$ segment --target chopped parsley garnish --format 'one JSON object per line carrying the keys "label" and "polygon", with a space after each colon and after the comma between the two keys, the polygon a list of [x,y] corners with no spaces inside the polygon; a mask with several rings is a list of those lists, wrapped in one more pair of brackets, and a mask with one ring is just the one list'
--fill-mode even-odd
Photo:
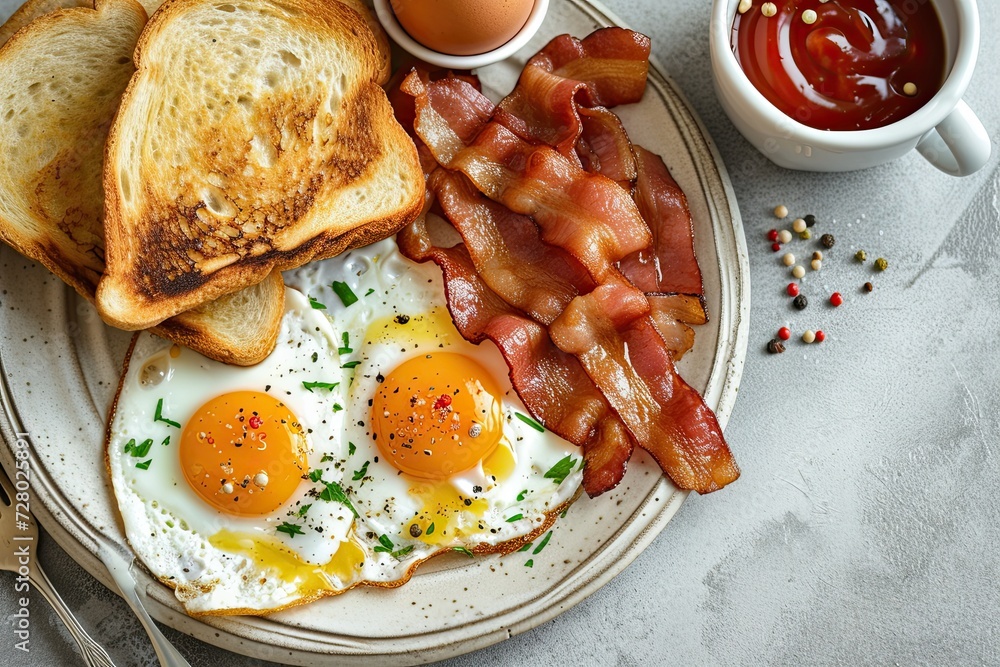
{"label": "chopped parsley garnish", "polygon": [[518,521],[522,519],[523,519],[523,514],[519,513],[507,518],[505,522],[512,523]]}
{"label": "chopped parsley garnish", "polygon": [[341,355],[349,354],[353,352],[353,350],[350,346],[349,332],[343,332],[342,337],[343,342],[343,346],[338,348],[338,353]]}
{"label": "chopped parsley garnish", "polygon": [[164,399],[160,398],[157,404],[154,416],[154,422],[162,422],[167,424],[176,428],[181,428],[181,424],[175,421],[162,417],[162,411]]}
{"label": "chopped parsley garnish", "polygon": [[538,422],[530,417],[519,412],[515,412],[515,416],[520,420],[539,432],[545,432],[545,428]]}
{"label": "chopped parsley garnish", "polygon": [[533,559],[529,559],[524,563],[525,567],[533,568]]}
{"label": "chopped parsley garnish", "polygon": [[305,389],[311,393],[314,393],[312,389],[323,389],[329,391],[331,391],[340,385],[338,383],[316,382],[310,382],[304,381],[302,384]]}
{"label": "chopped parsley garnish", "polygon": [[526,489],[521,492],[520,492],[516,498],[519,502],[524,500],[528,492],[528,490]]}
{"label": "chopped parsley garnish", "polygon": [[524,552],[530,550],[533,545],[533,543],[532,542],[528,542],[517,551],[522,552]]}
{"label": "chopped parsley garnish", "polygon": [[303,505],[298,509],[296,513],[298,517],[303,517],[311,507],[312,503]]}
{"label": "chopped parsley garnish", "polygon": [[398,560],[412,551],[414,547],[411,545],[402,548],[398,550],[392,552],[391,555]]}
{"label": "chopped parsley garnish", "polygon": [[545,547],[549,541],[553,531],[549,531],[543,538],[542,540],[532,553],[534,555],[538,555]]}
{"label": "chopped parsley garnish", "polygon": [[400,548],[401,549],[396,550],[394,545],[390,538],[386,535],[382,535],[378,537],[380,545],[374,547],[374,552],[379,553],[389,553],[390,555],[398,560],[412,551],[413,547],[412,545]]}
{"label": "chopped parsley garnish", "polygon": [[148,439],[137,445],[135,439],[133,438],[125,445],[124,452],[136,458],[140,458],[144,457],[148,454],[153,443],[153,439]]}
{"label": "chopped parsley garnish", "polygon": [[321,463],[327,463],[325,462],[335,461],[334,457],[328,454],[323,454],[322,458],[321,459]]}
{"label": "chopped parsley garnish", "polygon": [[349,451],[349,455],[352,456],[354,455],[356,451],[356,447],[354,443],[350,442],[348,442]]}
{"label": "chopped parsley garnish", "polygon": [[365,295],[366,297],[369,296],[375,292],[374,288],[369,288]]}
{"label": "chopped parsley garnish", "polygon": [[562,483],[569,474],[574,469],[576,462],[571,455],[567,455],[553,466],[544,474],[544,478],[553,479],[557,485]]}
{"label": "chopped parsley garnish", "polygon": [[435,528],[435,524],[431,523],[425,532],[425,535],[430,535],[434,533]]}
{"label": "chopped parsley garnish", "polygon": [[325,486],[324,490],[320,494],[320,499],[325,501],[341,503],[350,509],[356,518],[359,518],[359,514],[353,506],[342,487],[337,482],[324,482]]}
{"label": "chopped parsley garnish", "polygon": [[169,435],[162,441],[161,445],[164,446],[169,446],[171,441],[171,439]]}
{"label": "chopped parsley garnish", "polygon": [[291,537],[294,538],[295,535],[300,535],[304,533],[299,525],[286,522],[284,522],[276,528],[277,532],[285,533]]}
{"label": "chopped parsley garnish", "polygon": [[353,481],[357,481],[361,480],[366,476],[368,468],[370,461],[365,461],[360,470],[355,471],[352,478]]}
{"label": "chopped parsley garnish", "polygon": [[327,306],[321,302],[310,296],[309,298],[310,304],[313,309],[322,310],[327,309]]}
{"label": "chopped parsley garnish", "polygon": [[141,462],[136,463],[136,468],[143,470],[148,470],[149,467],[153,459],[148,459],[148,460]]}
{"label": "chopped parsley garnish", "polygon": [[344,410],[343,406],[338,403],[334,403],[333,408],[332,408],[335,413]]}
{"label": "chopped parsley garnish", "polygon": [[469,557],[474,557],[474,554],[470,550],[462,546],[457,547],[452,547],[452,550],[460,553],[464,554]]}
{"label": "chopped parsley garnish", "polygon": [[309,479],[313,482],[319,482],[322,478],[323,470],[318,468],[313,470],[309,474]]}
{"label": "chopped parsley garnish", "polygon": [[342,366],[343,369],[352,369],[357,367],[362,362],[358,361],[352,361],[344,364]]}
{"label": "chopped parsley garnish", "polygon": [[348,307],[358,301],[358,298],[347,283],[338,281],[333,281],[331,287],[340,299],[345,307]]}

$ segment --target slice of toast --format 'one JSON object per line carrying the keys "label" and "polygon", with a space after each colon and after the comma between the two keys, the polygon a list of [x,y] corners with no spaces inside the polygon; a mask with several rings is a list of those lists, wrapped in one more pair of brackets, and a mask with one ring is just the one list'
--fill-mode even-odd
{"label": "slice of toast", "polygon": [[145,11],[135,0],[100,0],[96,9],[82,7],[56,10],[33,20],[0,48],[0,99],[4,99],[0,121],[0,238],[28,257],[40,262],[86,297],[94,294],[104,269],[102,164],[106,136],[120,99],[134,70],[130,55],[146,21]]}
{"label": "slice of toast", "polygon": [[390,235],[420,214],[425,184],[413,142],[397,122],[380,85],[384,56],[364,18],[345,3],[319,0],[168,0],[154,15],[141,36],[135,53],[136,69],[109,135],[105,167],[107,268],[98,290],[98,306],[105,320],[124,329],[140,329],[256,282],[272,271],[293,268]]}
{"label": "slice of toast", "polygon": [[205,305],[179,314],[152,328],[153,332],[167,339],[192,349],[210,358],[233,365],[250,366],[264,360],[272,351],[276,344],[284,311],[285,289],[281,273],[273,270],[261,283],[222,297]]}
{"label": "slice of toast", "polygon": [[[62,7],[52,0],[31,0],[10,18],[18,27],[4,26],[13,37],[0,47],[0,99],[5,100],[0,114],[0,238],[31,259],[41,263],[93,303],[104,265],[102,166],[105,140],[120,98],[134,70],[130,57],[147,18],[141,6],[132,0],[98,0],[96,9],[70,6],[73,0],[62,0]],[[258,363],[274,348],[283,311],[284,291],[280,274],[276,273],[258,286],[192,312],[183,313],[157,327],[157,333],[219,360],[244,365]]]}

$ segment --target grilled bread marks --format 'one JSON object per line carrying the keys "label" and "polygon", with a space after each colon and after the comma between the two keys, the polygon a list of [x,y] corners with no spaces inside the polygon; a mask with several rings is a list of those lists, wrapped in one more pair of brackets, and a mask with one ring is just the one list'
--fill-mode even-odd
{"label": "grilled bread marks", "polygon": [[[105,319],[123,328],[139,328],[261,279],[274,268],[285,269],[343,250],[348,237],[384,238],[418,213],[423,181],[412,143],[397,123],[378,83],[384,56],[363,17],[348,5],[310,0],[245,0],[229,3],[171,0],[153,17],[137,48],[138,68],[111,133],[105,183],[108,194],[108,270],[98,298]],[[351,234],[370,225],[371,234]]]}
{"label": "grilled bread marks", "polygon": [[[146,19],[143,8],[130,0],[101,0],[94,9],[75,7],[42,16],[20,30],[0,50],[0,95],[4,101],[0,121],[0,238],[27,256],[39,261],[90,299],[104,268],[101,178],[105,139],[120,98],[134,70],[130,56]],[[49,6],[38,5],[37,12]]]}

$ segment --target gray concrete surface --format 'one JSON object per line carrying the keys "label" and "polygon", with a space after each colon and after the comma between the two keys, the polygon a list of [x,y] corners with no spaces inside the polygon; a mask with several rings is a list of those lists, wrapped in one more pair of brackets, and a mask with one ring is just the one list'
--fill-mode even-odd
{"label": "gray concrete surface", "polygon": [[[998,563],[998,442],[1000,379],[1000,177],[996,158],[978,175],[960,180],[941,175],[915,154],[878,169],[839,175],[795,173],[774,167],[747,145],[724,116],[711,90],[707,50],[708,0],[609,0],[607,4],[632,26],[652,35],[655,55],[684,90],[713,135],[730,170],[743,215],[751,259],[753,299],[750,347],[740,397],[726,433],[744,470],[742,480],[725,492],[689,500],[676,518],[632,566],[596,594],[549,623],[483,651],[449,661],[448,665],[830,664],[987,664],[1000,662]],[[40,557],[67,601],[122,665],[151,665],[154,657],[138,624],[120,602],[48,540]],[[774,222],[768,211],[781,202],[797,213],[815,213],[838,239],[819,280],[809,278],[810,309],[795,312],[782,292],[788,275],[762,238]],[[999,77],[1000,4],[987,0],[980,7],[985,33],[978,69],[966,99],[980,115],[996,143],[1000,126]],[[79,659],[55,616],[40,604],[34,608],[32,653],[25,657],[0,644],[0,664],[75,665]],[[231,666],[264,664],[214,648],[167,629],[167,633],[195,665]],[[820,327],[830,336],[821,347],[792,342],[784,355],[767,355],[764,345],[784,323],[798,331]],[[876,276],[872,295],[858,290],[872,274],[849,259],[859,246],[890,261],[890,270]],[[0,574],[0,619],[14,611],[11,577]],[[841,290],[848,303],[836,310],[819,303],[830,290]],[[0,18],[14,9],[14,0],[0,0]]]}

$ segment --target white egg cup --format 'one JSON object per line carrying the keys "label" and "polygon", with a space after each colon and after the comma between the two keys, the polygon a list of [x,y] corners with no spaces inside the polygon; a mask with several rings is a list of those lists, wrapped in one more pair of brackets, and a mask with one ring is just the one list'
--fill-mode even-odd
{"label": "white egg cup", "polygon": [[730,35],[739,0],[715,0],[710,25],[710,51],[713,79],[718,99],[733,123],[745,138],[775,164],[790,169],[825,172],[859,170],[894,160],[914,149],[938,169],[955,176],[969,175],[983,168],[991,154],[990,137],[978,117],[962,99],[970,83],[979,51],[980,25],[976,0],[933,0],[944,30],[947,53],[947,76],[940,90],[930,101],[911,115],[880,128],[856,131],[834,131],[811,128],[786,115],[771,103],[755,88],[741,68],[732,50]]}
{"label": "white egg cup", "polygon": [[468,70],[486,66],[503,60],[511,56],[527,43],[539,29],[545,17],[550,0],[536,0],[524,25],[510,40],[494,50],[475,55],[461,56],[442,53],[428,48],[416,41],[405,31],[396,18],[391,6],[391,0],[373,0],[377,16],[381,24],[393,41],[406,51],[417,58],[431,64],[446,68]]}

